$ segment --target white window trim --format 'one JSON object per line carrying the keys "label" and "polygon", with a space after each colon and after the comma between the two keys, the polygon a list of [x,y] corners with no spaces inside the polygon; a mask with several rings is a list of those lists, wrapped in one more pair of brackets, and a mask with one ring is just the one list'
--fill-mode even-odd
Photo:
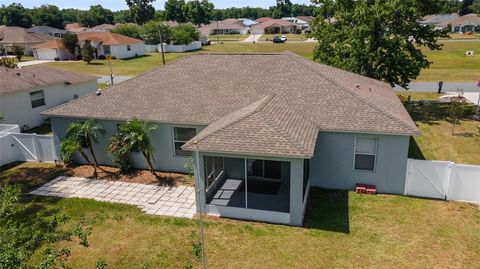
{"label": "white window trim", "polygon": [[[38,90],[30,92],[29,93],[30,101],[32,109],[34,109],[45,106],[46,104],[47,106],[45,95],[45,93],[43,89],[42,90]],[[43,105],[39,106],[33,107],[32,103],[33,101],[42,100],[43,98]],[[38,93],[41,92],[42,96],[42,98],[32,99],[32,94],[34,93]]]}
{"label": "white window trim", "polygon": [[[354,171],[358,171],[374,173],[376,172],[377,165],[378,149],[378,140],[380,140],[376,137],[355,137],[355,141],[353,155],[353,169]],[[359,169],[355,168],[356,164],[357,147],[357,143],[358,139],[371,139],[375,140],[375,154],[367,153],[360,153],[360,152],[357,154],[364,155],[375,156],[374,163],[374,169],[372,170]]]}
{"label": "white window trim", "polygon": [[181,128],[194,129],[196,134],[197,134],[197,129],[194,127],[189,127],[173,126],[172,129],[172,137],[173,143],[172,141],[173,149],[173,157],[178,158],[190,158],[191,156],[192,155],[187,156],[179,155],[176,154],[175,145],[176,142],[183,142],[184,144],[189,141],[176,140],[175,137],[175,128]]}

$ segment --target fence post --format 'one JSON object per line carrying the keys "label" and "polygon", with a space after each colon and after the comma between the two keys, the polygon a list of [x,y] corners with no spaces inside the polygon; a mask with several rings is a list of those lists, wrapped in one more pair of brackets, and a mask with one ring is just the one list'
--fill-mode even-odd
{"label": "fence post", "polygon": [[35,156],[34,156],[37,161],[40,162],[42,161],[39,158],[37,142],[37,135],[38,134],[34,133],[32,135],[33,148],[34,152],[33,152]]}
{"label": "fence post", "polygon": [[408,192],[409,180],[410,176],[409,176],[411,172],[411,163],[412,159],[407,159],[406,173],[405,177],[404,190],[404,195],[408,196]]}

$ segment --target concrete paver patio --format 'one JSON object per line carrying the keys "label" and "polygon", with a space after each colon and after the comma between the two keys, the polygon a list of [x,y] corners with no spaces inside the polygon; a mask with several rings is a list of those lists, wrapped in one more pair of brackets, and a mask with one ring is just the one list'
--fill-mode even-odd
{"label": "concrete paver patio", "polygon": [[142,209],[147,214],[192,218],[196,212],[195,201],[195,192],[193,187],[184,186],[174,187],[151,185],[91,179],[75,177],[69,177],[61,176],[30,192],[31,194],[45,196],[52,196],[68,198],[74,197],[81,198],[89,198],[94,200],[135,205]]}

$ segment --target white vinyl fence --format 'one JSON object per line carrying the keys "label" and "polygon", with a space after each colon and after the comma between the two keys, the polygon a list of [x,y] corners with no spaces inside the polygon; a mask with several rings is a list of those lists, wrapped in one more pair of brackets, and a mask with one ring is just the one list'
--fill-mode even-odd
{"label": "white vinyl fence", "polygon": [[52,135],[42,135],[12,132],[0,132],[0,165],[4,165],[12,162],[19,161],[55,162],[58,159],[57,156]]}
{"label": "white vinyl fence", "polygon": [[413,196],[442,199],[480,203],[480,166],[456,164],[452,162],[444,161],[429,161],[408,159],[407,171],[404,194]]}

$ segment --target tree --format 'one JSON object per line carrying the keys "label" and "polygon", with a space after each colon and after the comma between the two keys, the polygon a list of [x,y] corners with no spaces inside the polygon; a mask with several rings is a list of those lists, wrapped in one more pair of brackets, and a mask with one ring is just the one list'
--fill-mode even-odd
{"label": "tree", "polygon": [[142,25],[139,32],[142,39],[146,41],[147,44],[152,44],[156,45],[160,43],[160,33],[162,33],[162,41],[167,44],[170,43],[171,29],[171,27],[163,23],[159,23],[155,21],[152,20]]}
{"label": "tree", "polygon": [[290,17],[292,14],[292,4],[290,0],[277,0],[277,3],[276,8],[273,14],[271,15],[275,18],[277,18]]}
{"label": "tree", "polygon": [[76,53],[76,49],[78,44],[78,38],[76,34],[72,33],[66,33],[62,38],[62,43],[65,48],[73,55],[77,54]]}
{"label": "tree", "polygon": [[210,23],[213,13],[214,5],[207,0],[201,0],[203,1],[196,0],[187,2],[186,7],[186,16],[188,21],[198,26]]}
{"label": "tree", "polygon": [[130,119],[127,123],[120,126],[120,134],[130,147],[130,149],[135,148],[139,150],[144,157],[147,163],[151,173],[156,176],[155,171],[153,167],[152,161],[153,157],[152,154],[154,150],[149,138],[150,133],[158,128],[157,126],[145,121],[141,121],[137,119]]}
{"label": "tree", "polygon": [[480,14],[480,0],[474,0],[470,7],[470,8],[473,13]]}
{"label": "tree", "polygon": [[77,9],[69,8],[67,9],[62,9],[61,12],[63,21],[63,25],[67,25],[65,24],[80,22],[81,13],[82,14],[86,12],[87,11]]}
{"label": "tree", "polygon": [[103,8],[101,5],[92,5],[89,10],[80,14],[79,17],[80,23],[89,27],[91,27],[103,24],[112,24],[114,19],[114,16],[112,11],[108,9]]}
{"label": "tree", "polygon": [[176,45],[185,45],[189,44],[194,41],[199,39],[199,35],[196,29],[193,25],[189,24],[182,24],[172,28],[171,41]]}
{"label": "tree", "polygon": [[128,155],[132,149],[130,144],[128,142],[123,136],[122,134],[118,134],[113,136],[109,139],[109,144],[107,150],[112,156],[112,162],[114,166],[120,169],[120,173],[126,174],[131,171],[132,165]]}
{"label": "tree", "polygon": [[[420,19],[429,14],[435,14],[440,8],[439,2],[432,0],[425,1],[419,0],[387,0],[379,1],[361,0],[357,1],[353,0],[338,1],[330,0],[315,0],[312,1],[320,6],[316,12],[317,15],[311,24],[313,37],[317,38],[318,44],[314,52],[314,60],[375,79],[384,80],[392,86],[396,84],[406,88],[411,80],[417,78],[422,68],[428,68],[430,63],[422,51],[422,47],[426,47],[432,50],[441,50],[441,45],[437,42],[437,38],[446,36],[445,32],[436,30],[431,27],[424,27],[419,24]],[[334,17],[336,22],[331,22]]]}
{"label": "tree", "polygon": [[89,119],[84,122],[75,122],[71,123],[67,130],[65,138],[61,143],[60,147],[61,152],[67,153],[64,157],[71,160],[72,153],[70,156],[67,154],[73,152],[79,152],[82,156],[88,163],[92,165],[89,159],[83,150],[83,146],[86,146],[88,148],[89,152],[93,159],[94,175],[97,178],[97,172],[98,162],[95,154],[93,148],[93,143],[98,143],[99,139],[99,135],[105,134],[105,129],[93,119]]}
{"label": "tree", "polygon": [[26,9],[20,4],[16,3],[13,3],[7,6],[2,5],[0,11],[0,24],[8,26],[17,26],[21,27],[28,28],[32,26],[32,16],[30,10]]}
{"label": "tree", "polygon": [[60,29],[62,29],[64,25],[63,24],[63,18],[61,13],[58,7],[54,5],[42,5],[42,6],[33,10],[33,23],[36,25],[44,25]]}
{"label": "tree", "polygon": [[82,51],[82,55],[83,61],[87,62],[89,65],[91,62],[94,58],[94,48],[91,44],[91,41],[89,40],[85,40],[81,50]]}
{"label": "tree", "polygon": [[451,125],[452,132],[452,136],[455,136],[455,128],[457,124],[458,124],[460,119],[464,114],[465,113],[464,102],[462,98],[460,97],[457,98],[452,98],[448,111],[449,117],[449,121]]}
{"label": "tree", "polygon": [[179,23],[183,23],[187,22],[187,18],[185,13],[186,7],[186,5],[185,0],[167,0],[164,5],[165,11],[165,20],[170,21],[175,21]]}
{"label": "tree", "polygon": [[133,21],[140,25],[148,21],[153,19],[155,15],[155,9],[152,4],[155,0],[126,0],[126,2],[130,10],[130,12],[132,16]]}
{"label": "tree", "polygon": [[140,38],[140,30],[138,26],[134,24],[122,24],[118,26],[111,32],[115,33],[133,38]]}
{"label": "tree", "polygon": [[459,11],[459,15],[462,16],[467,14],[472,13],[471,6],[472,5],[474,1],[472,0],[463,0],[462,3],[461,7]]}
{"label": "tree", "polygon": [[114,12],[114,23],[128,23],[133,22],[133,20],[131,14],[129,10],[122,10]]}
{"label": "tree", "polygon": [[13,44],[11,48],[13,53],[16,57],[19,62],[21,61],[22,57],[24,54],[24,47],[17,44]]}

